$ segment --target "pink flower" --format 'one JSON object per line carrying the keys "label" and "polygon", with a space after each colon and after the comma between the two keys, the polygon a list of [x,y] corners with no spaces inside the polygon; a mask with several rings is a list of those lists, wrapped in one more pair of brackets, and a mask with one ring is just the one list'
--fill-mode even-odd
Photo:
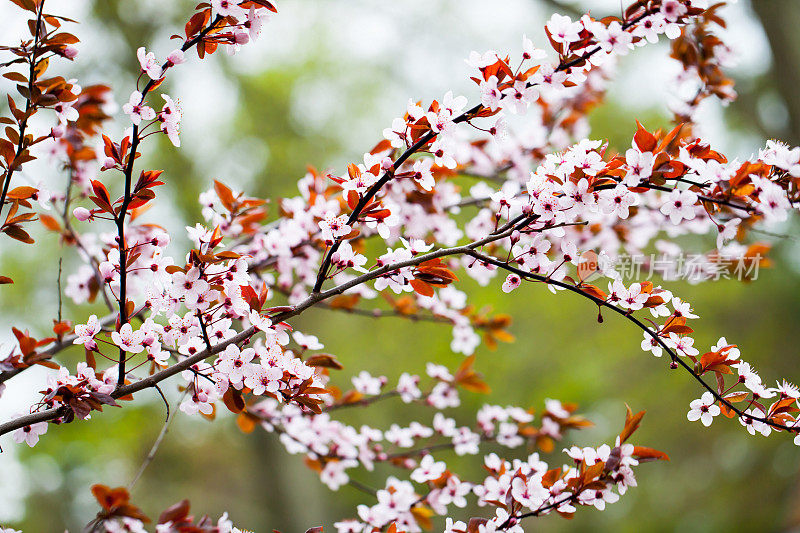
{"label": "pink flower", "polygon": [[393,147],[398,148],[405,146],[406,142],[406,134],[407,126],[406,121],[402,118],[395,118],[392,123],[392,127],[383,129],[383,135],[385,139],[390,141]]}
{"label": "pink flower", "polygon": [[644,180],[651,176],[655,158],[651,152],[641,152],[634,148],[626,150],[626,163],[628,167],[628,173],[624,178],[623,183],[628,186],[634,187]]}
{"label": "pink flower", "polygon": [[243,25],[243,27],[247,29],[250,40],[256,40],[261,32],[266,15],[262,14],[261,10],[257,10],[252,6],[247,14],[247,18]]}
{"label": "pink flower", "polygon": [[633,311],[638,310],[643,308],[643,304],[649,299],[649,293],[641,293],[641,284],[637,283],[633,283],[627,290],[619,305],[624,308],[629,309]]}
{"label": "pink flower", "polygon": [[641,349],[644,351],[650,351],[654,356],[658,357],[662,357],[662,348],[658,341],[649,334],[647,333],[643,333],[644,338],[641,344]]}
{"label": "pink flower", "polygon": [[186,62],[185,56],[183,50],[179,49],[175,49],[167,56],[166,61],[166,68],[181,64]]}
{"label": "pink flower", "polygon": [[546,28],[554,42],[560,43],[568,45],[578,40],[579,34],[583,27],[579,22],[572,22],[570,17],[557,14],[553,14],[551,18],[546,24]]}
{"label": "pink flower", "polygon": [[454,522],[452,518],[448,517],[447,516],[444,533],[467,533],[467,524],[461,521]]}
{"label": "pink flower", "polygon": [[602,24],[598,24],[594,32],[596,39],[604,51],[608,53],[615,53],[621,55],[627,54],[633,47],[632,41],[633,37],[630,33],[624,30],[618,21],[614,21],[606,27]]}
{"label": "pink flower", "polygon": [[687,336],[680,336],[673,332],[670,332],[669,337],[670,344],[679,352],[685,355],[695,356],[699,354],[699,350],[693,347],[694,339]]}
{"label": "pink flower", "polygon": [[39,442],[39,436],[47,432],[48,426],[47,422],[40,422],[17,429],[13,434],[12,437],[15,442],[19,444],[25,442],[30,447],[32,447]]}
{"label": "pink flower", "polygon": [[322,237],[329,245],[332,244],[341,237],[348,235],[351,231],[351,226],[347,224],[348,215],[344,215],[335,216],[331,214],[326,214],[323,220],[317,223],[322,232]]}
{"label": "pink flower", "polygon": [[362,394],[367,395],[376,395],[380,393],[381,389],[386,382],[386,377],[374,377],[365,371],[361,371],[358,375],[352,378],[352,382],[355,389]]}
{"label": "pink flower", "polygon": [[434,161],[430,157],[416,160],[413,167],[413,178],[425,191],[431,191],[435,185],[435,181],[431,169]]}
{"label": "pink flower", "polygon": [[481,93],[481,103],[486,107],[493,111],[500,107],[502,96],[502,94],[497,87],[498,81],[497,77],[493,75],[488,80],[482,81],[480,85]]}
{"label": "pink flower", "polygon": [[667,21],[674,22],[687,12],[687,7],[683,3],[678,0],[663,0],[660,11]]}
{"label": "pink flower", "polygon": [[310,350],[319,350],[325,347],[321,344],[316,336],[310,335],[306,335],[298,331],[292,332],[292,337],[296,343],[305,349]]}
{"label": "pink flower", "polygon": [[254,395],[262,395],[266,392],[275,393],[280,389],[280,384],[279,380],[283,377],[283,371],[279,368],[267,365],[265,366],[262,361],[262,365],[253,365],[251,374],[244,380],[245,385],[252,390]]}
{"label": "pink flower", "polygon": [[407,373],[402,373],[398,381],[397,391],[400,395],[403,402],[405,403],[409,403],[421,397],[422,393],[418,386],[419,382],[419,376],[413,376]]}
{"label": "pink flower", "polygon": [[435,462],[432,455],[426,455],[420,462],[419,466],[411,473],[410,478],[418,483],[425,483],[428,481],[433,481],[440,478],[446,469],[446,464],[443,462]]}
{"label": "pink flower", "polygon": [[637,195],[633,193],[623,184],[618,184],[615,188],[608,191],[601,198],[601,206],[604,213],[613,214],[622,219],[627,219],[629,215],[629,208],[638,204],[639,199]]}
{"label": "pink flower", "polygon": [[239,18],[245,14],[244,9],[239,6],[237,0],[211,0],[212,9],[216,15],[225,17],[230,16],[235,18]]}
{"label": "pink flower", "polygon": [[241,350],[234,344],[227,347],[222,358],[217,364],[218,370],[224,374],[233,385],[239,384],[253,373],[254,369],[251,362],[255,355],[255,350],[251,348]]}
{"label": "pink flower", "polygon": [[92,314],[89,318],[86,324],[79,324],[75,326],[75,331],[76,337],[73,342],[73,344],[83,344],[89,350],[94,350],[98,348],[94,337],[101,329],[101,325],[96,315]]}
{"label": "pink flower", "polygon": [[65,123],[78,120],[79,116],[78,110],[73,107],[73,102],[58,102],[52,106],[57,115],[60,124],[67,124]]}
{"label": "pink flower", "polygon": [[521,284],[521,280],[520,276],[514,273],[510,273],[502,285],[502,292],[509,293],[516,289]]}
{"label": "pink flower", "polygon": [[153,52],[148,53],[144,47],[137,48],[137,56],[142,71],[148,74],[151,79],[156,80],[161,79],[163,72],[161,66],[159,65]]}
{"label": "pink flower", "polygon": [[251,310],[249,316],[250,323],[257,329],[265,332],[272,331],[272,323],[270,319],[261,315],[257,310]]}
{"label": "pink flower", "polygon": [[111,335],[113,343],[125,351],[133,353],[139,353],[144,349],[142,343],[144,339],[144,334],[140,331],[134,332],[130,323],[126,323],[121,326],[119,332],[114,331]]}
{"label": "pink flower", "polygon": [[668,196],[660,208],[660,212],[669,217],[670,221],[675,225],[679,224],[682,220],[691,220],[695,218],[695,210],[694,205],[698,199],[698,195],[692,191],[685,190],[674,189]]}
{"label": "pink flower", "polygon": [[526,113],[529,106],[538,99],[539,95],[538,90],[532,85],[527,82],[518,80],[513,86],[508,88],[503,91],[503,98],[501,103],[503,108],[514,114],[518,114],[522,115]]}
{"label": "pink flower", "polygon": [[125,114],[129,115],[132,123],[137,126],[141,124],[142,120],[153,120],[156,116],[155,111],[150,107],[143,104],[143,95],[138,91],[134,91],[131,95],[129,102],[123,105],[122,109]]}
{"label": "pink flower", "polygon": [[180,123],[182,116],[182,112],[180,107],[169,95],[162,94],[165,103],[158,117],[161,122],[161,130],[167,135],[169,139],[175,147],[180,147],[180,141],[179,137],[180,129]]}

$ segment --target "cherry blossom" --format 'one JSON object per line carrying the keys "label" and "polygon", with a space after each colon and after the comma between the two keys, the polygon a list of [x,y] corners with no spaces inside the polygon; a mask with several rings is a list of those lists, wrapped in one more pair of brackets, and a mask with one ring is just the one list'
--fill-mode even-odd
{"label": "cherry blossom", "polygon": [[502,288],[503,292],[507,293],[511,292],[519,286],[521,282],[521,278],[515,274],[509,274],[503,284]]}
{"label": "cherry blossom", "polygon": [[715,399],[710,392],[704,392],[700,399],[693,400],[690,404],[690,410],[687,415],[688,421],[693,421],[700,420],[704,426],[710,426],[714,417],[720,415],[720,408],[715,403]]}
{"label": "cherry blossom", "polygon": [[46,433],[48,428],[48,423],[41,422],[25,426],[15,431],[12,436],[15,442],[19,444],[24,442],[31,447],[38,443],[40,435]]}
{"label": "cherry blossom", "polygon": [[133,353],[140,353],[144,348],[142,344],[144,337],[143,333],[140,331],[133,331],[130,323],[126,323],[121,326],[119,332],[115,331],[111,333],[112,341],[123,350]]}
{"label": "cherry blossom", "polygon": [[436,462],[431,455],[426,455],[420,462],[419,466],[411,473],[411,479],[419,483],[423,483],[435,480],[441,477],[446,468],[446,464],[443,462]]}
{"label": "cherry blossom", "polygon": [[578,34],[582,29],[582,25],[578,22],[573,22],[570,17],[557,14],[553,14],[547,23],[546,28],[552,38],[555,42],[568,45],[578,40]]}
{"label": "cherry blossom", "polygon": [[97,344],[94,339],[95,335],[101,330],[101,325],[96,315],[91,315],[88,319],[86,324],[79,324],[75,326],[75,331],[76,337],[73,342],[75,344],[83,344],[87,350],[97,350]]}
{"label": "cherry blossom", "polygon": [[675,189],[669,193],[660,209],[661,213],[669,217],[670,221],[674,224],[678,224],[683,220],[691,220],[695,218],[695,212],[694,205],[698,199],[697,194],[691,191]]}
{"label": "cherry blossom", "polygon": [[[156,80],[160,79],[162,76],[162,69],[157,61],[154,52],[146,52],[145,46],[137,49],[137,57],[139,61],[142,72],[145,72],[151,79]],[[134,105],[137,103],[130,102]],[[140,97],[139,101],[141,101]]]}
{"label": "cherry blossom", "polygon": [[122,106],[123,112],[129,116],[132,123],[138,127],[144,119],[145,121],[154,119],[156,115],[155,111],[150,107],[143,104],[143,95],[138,91],[134,91],[131,96],[128,102]]}

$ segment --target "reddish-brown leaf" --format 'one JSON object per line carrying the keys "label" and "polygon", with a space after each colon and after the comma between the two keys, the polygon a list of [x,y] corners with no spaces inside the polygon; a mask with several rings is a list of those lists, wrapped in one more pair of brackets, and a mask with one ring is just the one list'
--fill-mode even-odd
{"label": "reddish-brown leaf", "polygon": [[666,453],[647,447],[638,446],[634,446],[633,453],[632,455],[641,461],[656,460],[664,460],[669,461],[669,457]]}
{"label": "reddish-brown leaf", "polygon": [[434,291],[433,287],[429,284],[423,281],[416,279],[411,279],[410,283],[416,293],[425,296],[430,297],[434,295]]}

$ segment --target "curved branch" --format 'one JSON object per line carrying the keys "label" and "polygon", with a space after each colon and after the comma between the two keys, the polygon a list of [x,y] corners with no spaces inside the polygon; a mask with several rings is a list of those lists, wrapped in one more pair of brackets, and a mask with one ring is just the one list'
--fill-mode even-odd
{"label": "curved branch", "polygon": [[523,278],[557,286],[590,299],[599,306],[607,308],[622,316],[635,324],[658,343],[670,356],[675,363],[681,366],[690,374],[709,392],[721,403],[741,417],[758,421],[766,424],[778,430],[785,430],[791,432],[800,433],[800,427],[788,426],[774,422],[767,418],[745,413],[734,405],[708,384],[682,359],[674,351],[659,335],[627,310],[618,307],[602,299],[581,290],[579,286],[573,285],[538,274],[527,272],[512,266],[505,262],[490,256],[471,250],[467,254],[484,263],[490,264],[513,273]]}

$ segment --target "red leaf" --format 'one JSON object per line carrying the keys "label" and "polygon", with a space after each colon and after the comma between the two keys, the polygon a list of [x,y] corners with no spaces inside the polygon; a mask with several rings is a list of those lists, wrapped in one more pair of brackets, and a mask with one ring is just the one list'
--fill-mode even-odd
{"label": "red leaf", "polygon": [[669,457],[666,453],[647,447],[638,446],[634,446],[633,453],[632,455],[637,458],[641,461],[654,460],[664,460],[669,461]]}
{"label": "red leaf", "polygon": [[620,438],[620,443],[624,443],[638,428],[645,413],[645,411],[638,412],[634,415],[628,406],[626,405],[627,412],[626,413],[626,419],[624,427],[619,436]]}
{"label": "red leaf", "polygon": [[645,130],[643,126],[638,121],[636,121],[638,128],[636,133],[634,136],[634,142],[642,152],[651,152],[655,150],[657,143],[655,136]]}
{"label": "red leaf", "polygon": [[413,288],[418,294],[429,297],[434,295],[434,290],[432,286],[427,283],[417,279],[414,279],[409,282]]}
{"label": "red leaf", "polygon": [[185,499],[171,506],[160,515],[158,521],[159,524],[164,524],[168,522],[179,522],[186,518],[190,509],[190,505],[189,500]]}

